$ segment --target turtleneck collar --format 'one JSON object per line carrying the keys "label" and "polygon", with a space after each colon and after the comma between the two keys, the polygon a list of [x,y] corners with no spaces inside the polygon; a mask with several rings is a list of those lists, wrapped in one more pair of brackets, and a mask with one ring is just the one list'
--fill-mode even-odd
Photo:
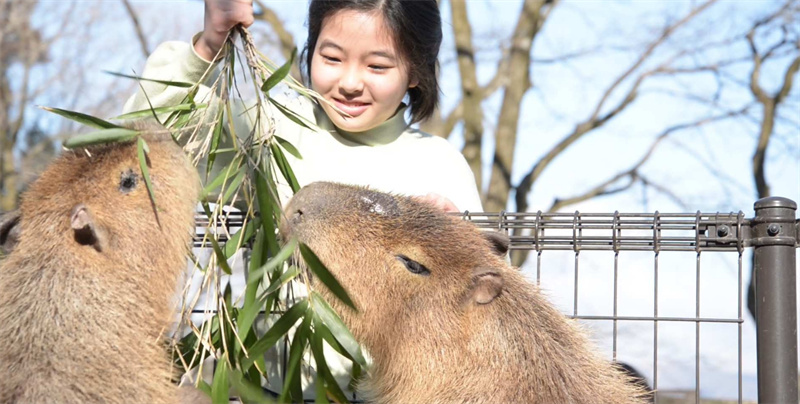
{"label": "turtleneck collar", "polygon": [[314,113],[318,127],[330,133],[339,140],[346,140],[345,144],[375,146],[389,144],[398,138],[408,126],[404,117],[408,105],[401,103],[394,115],[378,126],[369,130],[361,132],[349,132],[336,127],[324,111],[319,105],[315,104]]}

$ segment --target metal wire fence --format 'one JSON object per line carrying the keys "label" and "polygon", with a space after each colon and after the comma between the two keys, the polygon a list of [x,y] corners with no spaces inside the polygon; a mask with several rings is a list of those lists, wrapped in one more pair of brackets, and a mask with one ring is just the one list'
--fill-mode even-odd
{"label": "metal wire fence", "polygon": [[[463,217],[479,227],[508,232],[511,251],[527,251],[536,255],[536,282],[541,282],[543,254],[548,251],[564,251],[573,253],[573,308],[565,316],[587,322],[604,321],[612,323],[612,359],[616,361],[619,348],[619,324],[625,322],[652,323],[652,388],[659,390],[659,328],[671,323],[694,324],[694,401],[700,404],[701,378],[701,324],[729,324],[736,328],[738,341],[737,397],[740,404],[743,400],[742,365],[743,361],[744,285],[744,253],[752,248],[756,292],[758,400],[763,403],[798,403],[796,284],[796,250],[800,245],[800,221],[796,217],[796,203],[785,198],[772,197],[755,202],[755,217],[747,219],[743,213],[639,213],[509,213],[464,213]],[[736,306],[736,315],[701,317],[701,257],[710,252],[728,253],[736,256],[738,286],[735,300],[729,303]],[[664,255],[674,252],[690,252],[695,254],[694,287],[685,297],[695,299],[694,316],[666,316],[659,313],[659,277]],[[624,251],[644,251],[652,253],[653,315],[620,315],[620,253]],[[608,251],[613,253],[613,305],[610,313],[599,315],[582,314],[578,307],[583,286],[579,283],[580,258],[583,251]],[[241,225],[241,216],[231,212],[223,226],[234,228]],[[195,247],[201,247],[202,237],[199,233],[195,240]],[[204,225],[205,217],[198,217],[198,229]]]}

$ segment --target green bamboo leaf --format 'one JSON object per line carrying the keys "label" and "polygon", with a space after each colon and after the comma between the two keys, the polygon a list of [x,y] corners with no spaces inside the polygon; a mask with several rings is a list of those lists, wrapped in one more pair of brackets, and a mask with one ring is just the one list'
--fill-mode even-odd
{"label": "green bamboo leaf", "polygon": [[210,397],[211,395],[211,386],[203,380],[199,380],[197,387],[200,390]]}
{"label": "green bamboo leaf", "polygon": [[275,402],[265,394],[261,387],[247,380],[241,372],[237,369],[230,369],[230,381],[233,388],[244,403],[262,403],[266,404]]}
{"label": "green bamboo leaf", "polygon": [[214,151],[213,152],[209,151],[209,154],[216,154],[214,155],[220,154],[236,152],[239,150],[236,148],[221,148],[223,149],[218,149]]}
{"label": "green bamboo leaf", "polygon": [[[263,255],[263,232],[258,232],[254,241],[250,256],[248,276],[248,283],[245,289],[245,299],[241,310],[237,318],[237,322],[239,329],[239,334],[244,341],[246,346],[251,346],[246,342],[250,335],[251,327],[260,310],[260,302],[256,297],[259,285],[256,283],[249,282],[258,270],[259,263],[264,259]],[[248,223],[249,229],[254,229],[259,228],[260,223]],[[237,235],[241,234],[244,231],[239,231]],[[241,351],[237,349],[237,354]]]}
{"label": "green bamboo leaf", "polygon": [[243,165],[239,170],[239,171],[232,181],[226,185],[226,189],[225,193],[222,199],[217,202],[221,205],[225,205],[239,189],[239,187],[244,179],[246,174],[246,166]]}
{"label": "green bamboo leaf", "polygon": [[[247,380],[255,384],[260,385],[261,381],[261,374],[259,369],[267,369],[263,356],[256,362],[256,366],[251,367],[247,373]],[[255,334],[250,336],[254,339],[246,344],[249,346],[256,340]]]}
{"label": "green bamboo leaf", "polygon": [[[316,366],[318,377],[316,383],[317,393],[316,391],[317,402],[328,403],[327,397],[326,393],[330,393],[334,400],[339,403],[349,403],[349,401],[333,376],[326,362],[323,347],[323,338],[319,333],[315,332],[311,337],[310,345]],[[314,315],[313,322],[315,326],[315,331],[320,328],[325,328],[318,316]]]}
{"label": "green bamboo leaf", "polygon": [[66,140],[63,144],[65,148],[72,149],[80,147],[85,147],[93,145],[129,141],[135,138],[140,134],[140,132],[132,129],[122,128],[113,128],[109,129],[104,129],[72,137]]}
{"label": "green bamboo leaf", "polygon": [[294,156],[299,159],[303,159],[300,153],[291,143],[284,139],[278,136],[274,135],[273,134],[273,138],[288,152]]}
{"label": "green bamboo leaf", "polygon": [[144,81],[153,82],[169,86],[180,87],[185,88],[189,88],[195,85],[195,84],[183,82],[151,79],[138,76],[125,74],[121,73],[108,71],[103,71],[106,73],[115,76],[126,78],[134,79],[140,81]]}
{"label": "green bamboo leaf", "polygon": [[[264,233],[257,230],[255,238],[253,241],[250,255],[249,264],[248,280],[252,277],[256,275],[260,268],[267,262],[269,258],[266,254],[266,249],[264,246]],[[260,221],[260,217],[256,217],[250,224],[254,230],[259,229],[261,225]]]}
{"label": "green bamboo leaf", "polygon": [[190,122],[192,117],[191,112],[182,112],[178,111],[176,116],[174,120],[173,120],[165,126],[175,129],[179,129],[184,127]]}
{"label": "green bamboo leaf", "polygon": [[147,158],[146,154],[149,149],[145,140],[139,136],[137,144],[137,149],[140,167],[153,207],[157,223],[160,225],[156,200],[152,183],[150,178],[148,165],[147,164]]}
{"label": "green bamboo leaf", "polygon": [[232,257],[240,247],[250,239],[255,231],[260,225],[260,218],[255,217],[253,220],[245,222],[240,230],[231,236],[231,238],[224,244],[224,253],[226,257]]}
{"label": "green bamboo leaf", "polygon": [[198,109],[203,109],[207,107],[207,104],[185,103],[187,104],[182,104],[171,106],[135,111],[120,115],[113,118],[115,120],[126,120],[153,116],[154,113],[159,114],[176,111],[194,111]]}
{"label": "green bamboo leaf", "polygon": [[315,385],[315,404],[331,404],[327,397],[326,384],[321,373],[318,372],[318,376],[314,383]]}
{"label": "green bamboo leaf", "polygon": [[229,400],[229,384],[228,369],[227,356],[225,353],[216,363],[216,369],[213,378],[211,388],[211,398],[213,404],[228,404]]}
{"label": "green bamboo leaf", "polygon": [[58,108],[39,106],[42,109],[59,115],[82,124],[99,129],[122,128],[120,126],[96,117],[81,113]]}
{"label": "green bamboo leaf", "polygon": [[269,146],[272,151],[272,155],[281,173],[291,187],[294,193],[298,192],[300,188],[299,184],[287,160],[280,147],[274,142],[270,142]]}
{"label": "green bamboo leaf", "polygon": [[249,357],[242,361],[241,368],[245,371],[249,369],[256,360],[261,357],[281,339],[289,330],[306,312],[309,306],[309,300],[305,299],[296,303],[279,318],[261,338],[248,349]]}
{"label": "green bamboo leaf", "polygon": [[225,256],[225,254],[220,247],[216,237],[216,235],[210,234],[207,237],[211,242],[216,256],[218,264],[226,274],[231,275],[232,271],[230,267],[227,262],[228,257]]}
{"label": "green bamboo leaf", "polygon": [[354,360],[352,369],[350,382],[348,384],[348,388],[352,391],[356,391],[358,381],[361,380],[362,371],[362,367],[357,363]]}
{"label": "green bamboo leaf", "polygon": [[221,108],[217,115],[217,121],[215,125],[214,129],[212,133],[211,141],[209,153],[207,158],[206,173],[206,179],[207,179],[213,167],[214,162],[216,158],[216,151],[217,151],[222,133],[224,121],[222,118],[222,111]]}
{"label": "green bamboo leaf", "polygon": [[201,199],[204,199],[215,192],[219,188],[228,181],[228,179],[238,174],[242,167],[238,167],[241,162],[241,157],[235,159],[228,165],[226,169],[222,170],[212,181],[205,186],[201,194]]}
{"label": "green bamboo leaf", "polygon": [[268,289],[262,293],[262,295],[259,300],[263,299],[266,296],[274,293],[293,279],[297,277],[301,272],[297,267],[292,266],[279,277],[275,278],[271,283]]}
{"label": "green bamboo leaf", "polygon": [[[239,330],[239,334],[241,338],[247,338],[250,333],[252,325],[260,310],[260,306],[256,300],[251,302],[245,302],[237,317],[237,321]],[[253,288],[254,292],[256,289],[254,286]],[[239,352],[238,348],[236,352]]]}
{"label": "green bamboo leaf", "polygon": [[357,312],[358,310],[345,290],[334,276],[322,263],[309,247],[304,244],[300,244],[300,251],[303,258],[308,267],[321,282],[339,299],[348,306]]}
{"label": "green bamboo leaf", "polygon": [[317,314],[325,326],[327,326],[332,334],[345,350],[349,353],[350,357],[354,359],[356,363],[363,367],[366,367],[366,361],[359,345],[350,331],[344,324],[341,319],[325,300],[316,292],[311,292],[311,298],[313,311]]}
{"label": "green bamboo leaf", "polygon": [[[266,273],[271,271],[287,260],[292,254],[297,247],[298,242],[295,238],[291,238],[280,251],[265,264],[251,273],[251,276],[248,280],[248,284],[260,282]],[[264,293],[271,293],[270,288]]]}
{"label": "green bamboo leaf", "polygon": [[267,189],[272,205],[276,229],[279,227],[279,223],[283,216],[282,205],[280,201],[280,198],[277,193],[277,183],[273,175],[274,171],[270,165],[270,169],[266,171],[267,180],[270,185]]}
{"label": "green bamboo leaf", "polygon": [[[164,126],[172,128],[181,128],[190,121],[193,111],[173,111],[168,117],[163,125]],[[195,103],[194,97],[196,96],[199,90],[199,86],[193,85],[188,92],[186,96],[181,100],[180,104],[186,104]],[[148,103],[150,102],[148,97]]]}
{"label": "green bamboo leaf", "polygon": [[288,118],[299,125],[311,130],[315,130],[314,129],[315,124],[288,108],[279,103],[272,98],[268,98],[268,101],[278,109],[282,113]]}
{"label": "green bamboo leaf", "polygon": [[286,368],[286,376],[279,402],[283,403],[296,402],[303,402],[301,382],[301,368],[300,364],[309,336],[310,330],[309,326],[313,316],[307,315],[304,319],[303,323],[295,330],[295,334],[289,349],[289,356]]}
{"label": "green bamboo leaf", "polygon": [[315,333],[318,333],[329,345],[333,349],[338,353],[353,362],[354,366],[358,366],[355,359],[351,356],[349,352],[343,348],[333,335],[328,327],[323,324],[319,324],[321,325],[315,327]]}
{"label": "green bamboo leaf", "polygon": [[[261,215],[262,223],[262,228],[265,233],[268,249],[268,254],[272,256],[276,254],[279,250],[276,235],[275,236],[276,225],[274,215],[275,208],[272,199],[269,194],[269,189],[266,181],[262,174],[260,169],[255,169],[253,173],[256,191],[256,198],[258,205],[258,209]],[[274,185],[274,182],[269,183]]]}
{"label": "green bamboo leaf", "polygon": [[274,71],[264,82],[261,88],[261,90],[267,93],[275,86],[287,76],[290,71],[295,58],[297,49],[294,48],[288,61],[279,68]]}

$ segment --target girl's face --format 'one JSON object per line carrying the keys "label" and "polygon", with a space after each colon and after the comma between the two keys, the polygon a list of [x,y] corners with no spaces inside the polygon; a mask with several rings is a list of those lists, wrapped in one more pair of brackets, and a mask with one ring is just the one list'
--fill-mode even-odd
{"label": "girl's face", "polygon": [[398,52],[380,13],[365,13],[352,10],[341,10],[324,19],[312,57],[310,78],[312,89],[352,117],[343,116],[326,103],[322,103],[323,109],[337,127],[349,132],[362,132],[380,125],[395,113],[408,89],[415,86],[417,82],[410,82],[407,67]]}

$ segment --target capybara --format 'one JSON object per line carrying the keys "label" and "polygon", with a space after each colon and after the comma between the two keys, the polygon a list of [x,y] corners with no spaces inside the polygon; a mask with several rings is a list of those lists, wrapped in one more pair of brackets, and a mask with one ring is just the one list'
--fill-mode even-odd
{"label": "capybara", "polygon": [[173,369],[162,333],[168,332],[177,282],[185,268],[199,186],[197,174],[180,148],[162,128],[161,133],[144,134],[149,150],[147,163],[155,197],[155,206],[148,193],[138,159],[136,142],[92,147],[65,152],[49,166],[22,197],[19,215],[7,216],[2,229],[3,243],[11,249],[0,265],[0,403],[180,403],[179,388],[171,382]]}
{"label": "capybara", "polygon": [[376,192],[366,188],[316,182],[301,189],[286,206],[281,229],[284,238],[295,237],[309,246],[347,290],[359,312],[352,311],[321,288],[356,337],[373,357],[373,364],[359,388],[369,401],[387,403],[644,403],[643,392],[613,365],[597,355],[576,323],[565,318],[537,289],[504,260],[509,240],[497,233],[480,231],[472,224],[413,198]]}

